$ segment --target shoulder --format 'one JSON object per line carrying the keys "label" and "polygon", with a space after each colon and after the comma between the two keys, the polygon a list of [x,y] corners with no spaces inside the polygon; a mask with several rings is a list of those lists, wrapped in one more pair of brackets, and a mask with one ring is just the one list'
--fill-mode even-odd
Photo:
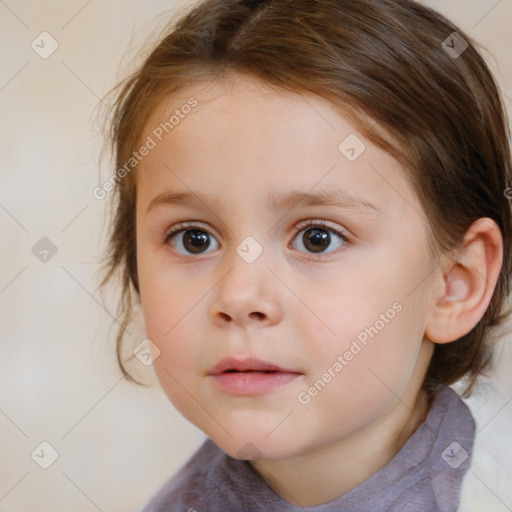
{"label": "shoulder", "polygon": [[458,509],[462,482],[471,464],[471,459],[475,434],[475,421],[468,407],[453,389],[444,385],[439,385],[436,391],[431,409],[424,424],[423,440],[430,453],[424,463],[418,466],[418,473],[423,476],[421,484],[419,479],[416,486],[423,486],[423,491],[418,493],[418,497],[422,495],[423,503],[428,502],[436,511],[454,511]]}
{"label": "shoulder", "polygon": [[386,466],[361,485],[340,498],[337,504],[348,507],[352,510],[402,510],[406,502],[408,512],[418,511],[455,512],[459,507],[461,483],[470,465],[475,431],[475,424],[469,408],[451,388],[440,384],[432,395],[433,399],[425,420],[417,429],[398,453]]}
{"label": "shoulder", "polygon": [[245,462],[230,457],[220,450],[211,440],[207,439],[179,471],[163,485],[140,512],[195,512],[204,510],[224,512],[242,510],[247,505],[246,501],[251,499],[251,492],[246,492],[253,487],[254,476]]}
{"label": "shoulder", "polygon": [[214,444],[211,440],[207,439],[192,456],[158,491],[150,500],[142,510],[141,512],[173,512],[174,510],[182,512],[188,510],[183,506],[186,500],[187,494],[193,494],[201,491],[208,473],[212,468],[219,464],[223,454]]}

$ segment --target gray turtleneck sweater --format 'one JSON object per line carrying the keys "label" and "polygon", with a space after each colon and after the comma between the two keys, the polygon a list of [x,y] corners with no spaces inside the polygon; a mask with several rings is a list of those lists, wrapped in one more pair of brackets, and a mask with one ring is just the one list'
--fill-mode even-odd
{"label": "gray turtleneck sweater", "polygon": [[407,512],[453,512],[458,509],[462,480],[470,465],[475,431],[475,423],[469,408],[450,387],[439,385],[425,421],[420,425],[399,452],[381,469],[360,485],[330,502],[315,506],[303,507],[293,506],[273,491],[247,461],[234,459],[223,452],[208,438],[191,458],[158,492],[141,512],[295,512],[331,512],[335,511],[360,512],[402,511]]}

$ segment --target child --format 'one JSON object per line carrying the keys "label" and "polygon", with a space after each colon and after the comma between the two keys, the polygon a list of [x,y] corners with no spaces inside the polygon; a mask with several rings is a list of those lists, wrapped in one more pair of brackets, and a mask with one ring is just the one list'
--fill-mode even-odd
{"label": "child", "polygon": [[501,324],[510,287],[512,230],[510,152],[506,119],[496,84],[471,39],[437,12],[410,0],[208,0],[199,3],[178,21],[117,94],[111,134],[117,172],[94,195],[116,190],[105,283],[121,272],[123,329],[130,321],[132,301],[140,304],[153,365],[165,393],[177,409],[209,438],[189,461],[148,503],[144,511],[456,511],[459,503],[461,483],[471,461],[475,425],[468,407],[448,385],[464,377],[468,394],[491,357],[491,328]]}

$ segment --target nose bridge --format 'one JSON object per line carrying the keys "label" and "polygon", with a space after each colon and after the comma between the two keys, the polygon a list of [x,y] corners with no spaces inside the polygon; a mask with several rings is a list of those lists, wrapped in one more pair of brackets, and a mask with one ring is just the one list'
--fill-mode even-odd
{"label": "nose bridge", "polygon": [[227,259],[227,264],[229,271],[221,281],[221,287],[230,293],[234,293],[242,299],[245,296],[254,299],[260,296],[263,285],[267,280],[265,274],[270,272],[266,267],[267,253],[263,247],[263,243],[258,242],[254,236],[246,236],[240,243],[232,248],[230,256]]}
{"label": "nose bridge", "polygon": [[259,242],[254,236],[246,236],[238,245],[234,246],[230,255],[226,259],[226,270],[216,288],[215,298],[212,307],[212,313],[217,320],[220,316],[225,320],[231,320],[237,323],[245,323],[254,319],[264,320],[272,322],[276,321],[280,307],[277,299],[275,286],[268,279],[274,277],[267,267],[268,261],[268,253],[263,246],[263,241]]}

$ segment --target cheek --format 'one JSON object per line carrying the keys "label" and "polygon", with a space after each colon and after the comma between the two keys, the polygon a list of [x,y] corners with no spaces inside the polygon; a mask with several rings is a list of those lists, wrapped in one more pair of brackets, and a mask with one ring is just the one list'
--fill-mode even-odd
{"label": "cheek", "polygon": [[147,334],[150,339],[163,340],[177,332],[187,323],[182,321],[192,309],[200,296],[200,291],[195,289],[193,280],[184,279],[185,272],[175,265],[171,266],[165,259],[165,254],[161,251],[139,247],[137,255],[138,271],[141,305]]}
{"label": "cheek", "polygon": [[[311,294],[311,282],[298,289],[297,295],[303,297],[308,310],[298,308],[296,316],[297,330],[305,344],[313,347],[315,354],[327,364],[333,355],[341,354],[350,349],[351,343],[356,339],[362,347],[371,341],[373,333],[387,331],[401,314],[396,310],[402,308],[396,282],[387,282],[380,273],[367,268],[365,273],[344,273],[342,277],[334,276],[325,285],[319,286]],[[308,286],[310,291],[306,294]],[[383,314],[384,320],[380,319]]]}
{"label": "cheek", "polygon": [[197,352],[198,348],[194,342],[197,337],[197,332],[194,326],[194,308],[200,308],[196,300],[183,293],[172,293],[157,283],[154,287],[148,286],[145,291],[146,295],[141,299],[146,335],[159,349],[164,361],[171,362],[174,367],[190,358]]}
{"label": "cheek", "polygon": [[410,325],[405,308],[374,336],[369,335],[366,345],[349,335],[345,338],[339,340],[338,347],[332,346],[329,354],[323,353],[319,362],[314,352],[309,355],[315,363],[307,383],[302,391],[308,394],[301,396],[303,400],[309,396],[309,404],[296,406],[303,416],[304,425],[313,418],[321,431],[318,436],[326,439],[340,432],[353,432],[372,422],[387,412],[396,405],[397,396],[402,396],[414,369],[419,348],[417,328]]}
{"label": "cheek", "polygon": [[197,301],[196,295],[190,294],[169,292],[161,280],[147,286],[145,299],[143,303],[143,311],[146,336],[158,347],[159,353],[153,364],[156,375],[165,394],[183,416],[194,422],[199,411],[191,415],[193,408],[190,397],[199,394],[196,388],[198,371],[202,366],[202,359],[204,352],[198,340],[196,323],[192,321],[194,312],[194,305]]}
{"label": "cheek", "polygon": [[[401,392],[413,369],[423,336],[424,324],[424,306],[421,293],[407,295],[411,288],[411,270],[402,266],[401,272],[389,265],[386,273],[368,266],[364,275],[348,274],[343,281],[331,281],[330,294],[324,289],[309,295],[307,303],[311,311],[297,316],[297,330],[303,343],[302,350],[309,365],[308,384],[312,384],[330,369],[337,375],[329,386],[333,399],[351,400],[350,395],[356,387],[360,395],[369,397],[381,391],[394,397],[386,385],[395,392]],[[343,365],[343,369],[336,371],[332,367],[337,362]]]}
{"label": "cheek", "polygon": [[201,349],[198,343],[197,328],[198,324],[195,320],[202,309],[202,304],[198,301],[204,294],[204,289],[199,290],[197,284],[189,280],[184,281],[182,277],[178,277],[179,269],[167,270],[165,266],[151,264],[147,260],[141,259],[139,265],[139,276],[141,303],[146,336],[157,346],[160,353],[154,363],[159,379],[164,378],[167,388],[172,387],[175,382],[170,378],[169,374],[173,375],[180,383],[187,381],[188,385],[194,364],[200,363]]}

